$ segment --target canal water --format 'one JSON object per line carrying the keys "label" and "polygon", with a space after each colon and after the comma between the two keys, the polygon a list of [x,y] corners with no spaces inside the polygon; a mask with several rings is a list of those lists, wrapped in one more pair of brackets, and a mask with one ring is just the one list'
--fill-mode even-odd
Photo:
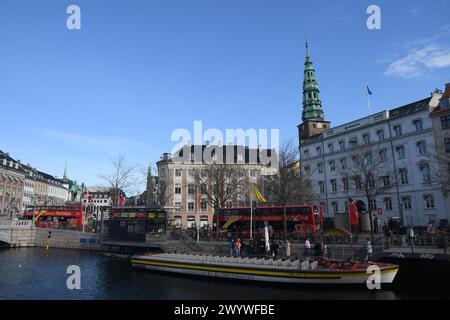
{"label": "canal water", "polygon": [[[0,299],[135,299],[175,299],[179,300],[202,299],[218,299],[222,300],[233,299],[251,300],[256,299],[299,299],[365,299],[369,300],[378,299],[437,299],[448,298],[448,293],[433,286],[427,290],[417,288],[413,285],[396,287],[385,290],[370,291],[364,287],[358,288],[324,287],[299,287],[259,284],[211,279],[183,277],[133,269],[128,261],[109,257],[93,252],[50,248],[48,252],[42,248],[25,248],[21,249],[0,249]],[[66,273],[69,265],[78,265],[81,270],[81,290],[68,290],[66,283],[67,279],[70,275]]]}

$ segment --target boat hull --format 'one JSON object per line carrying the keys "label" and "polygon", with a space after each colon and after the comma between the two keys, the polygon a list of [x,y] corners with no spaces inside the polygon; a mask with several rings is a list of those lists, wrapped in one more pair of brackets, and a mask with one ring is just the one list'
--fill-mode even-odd
{"label": "boat hull", "polygon": [[[198,264],[174,261],[161,261],[149,259],[134,258],[131,263],[135,268],[195,276],[253,281],[292,284],[366,284],[372,272],[355,271],[337,272],[316,272],[310,271],[306,272],[299,270],[275,270],[245,267],[202,264]],[[398,270],[397,265],[379,270],[379,281],[381,284],[392,283]]]}

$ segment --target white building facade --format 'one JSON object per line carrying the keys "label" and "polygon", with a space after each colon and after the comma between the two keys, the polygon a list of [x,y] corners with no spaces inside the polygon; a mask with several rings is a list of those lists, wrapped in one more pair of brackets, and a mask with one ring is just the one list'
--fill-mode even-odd
{"label": "white building facade", "polygon": [[[347,212],[347,204],[349,197],[355,201],[363,201],[374,212],[382,213],[379,217],[380,222],[391,217],[403,217],[405,225],[423,226],[432,221],[436,222],[440,219],[447,219],[447,210],[440,184],[432,178],[432,172],[438,169],[437,165],[429,155],[433,150],[435,143],[432,128],[432,124],[429,114],[432,108],[433,99],[425,99],[409,105],[388,111],[384,111],[328,130],[303,142],[300,149],[301,155],[302,170],[310,177],[315,194],[319,195],[319,201],[324,204],[326,216],[332,217],[336,214]],[[391,188],[382,194],[378,195],[373,203],[369,204],[358,188],[342,174],[346,166],[352,166],[352,154],[359,148],[371,149],[374,157],[383,155],[385,159],[385,165],[382,170],[393,179]]]}

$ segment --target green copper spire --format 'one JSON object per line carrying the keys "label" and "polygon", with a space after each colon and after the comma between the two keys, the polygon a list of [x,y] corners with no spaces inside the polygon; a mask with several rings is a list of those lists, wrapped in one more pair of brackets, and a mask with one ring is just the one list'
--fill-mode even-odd
{"label": "green copper spire", "polygon": [[303,89],[303,102],[302,121],[324,121],[324,114],[320,98],[320,92],[313,65],[312,61],[309,55],[309,46],[306,40],[306,57],[304,74]]}

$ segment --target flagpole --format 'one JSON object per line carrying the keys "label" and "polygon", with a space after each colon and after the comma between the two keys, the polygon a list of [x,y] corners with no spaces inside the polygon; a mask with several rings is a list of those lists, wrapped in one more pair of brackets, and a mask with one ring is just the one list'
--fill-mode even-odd
{"label": "flagpole", "polygon": [[251,183],[250,190],[251,188],[250,193],[251,210],[250,213],[250,238],[252,241],[252,235],[253,235],[252,231],[253,227],[253,186]]}
{"label": "flagpole", "polygon": [[370,117],[371,114],[371,107],[369,94],[368,87],[367,83],[366,82],[366,92],[368,104],[368,113]]}

